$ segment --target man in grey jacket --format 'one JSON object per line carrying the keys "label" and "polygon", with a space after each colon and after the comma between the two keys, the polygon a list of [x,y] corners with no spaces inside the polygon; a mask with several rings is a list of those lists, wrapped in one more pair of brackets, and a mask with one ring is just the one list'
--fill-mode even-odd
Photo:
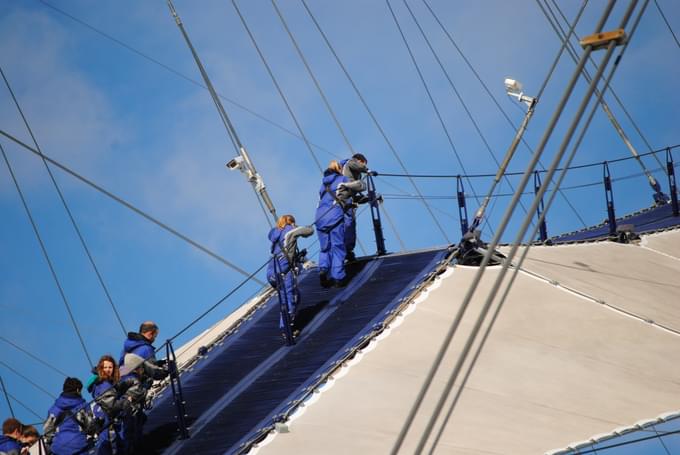
{"label": "man in grey jacket", "polygon": [[[362,179],[362,174],[370,172],[367,166],[367,159],[362,153],[356,153],[349,159],[343,161],[343,175],[348,178],[349,182],[343,183],[338,186],[338,196],[340,200],[349,200],[350,196],[354,204],[362,204],[368,201],[368,197],[360,192],[367,190],[366,185]],[[356,243],[356,207],[352,206],[347,208],[345,212],[345,234],[346,260],[352,262],[355,258],[354,250]]]}

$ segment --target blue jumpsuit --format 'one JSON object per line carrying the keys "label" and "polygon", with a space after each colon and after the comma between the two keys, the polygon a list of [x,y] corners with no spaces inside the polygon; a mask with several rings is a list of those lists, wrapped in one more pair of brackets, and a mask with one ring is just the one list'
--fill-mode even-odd
{"label": "blue jumpsuit", "polygon": [[346,256],[345,237],[345,214],[343,208],[336,200],[335,196],[338,184],[350,181],[346,177],[326,169],[319,193],[320,198],[316,213],[315,222],[320,244],[319,267],[320,273],[328,275],[332,280],[341,281],[345,279],[344,261]]}
{"label": "blue jumpsuit", "polygon": [[85,434],[77,421],[73,416],[81,410],[87,408],[87,403],[79,394],[71,393],[62,393],[56,400],[54,404],[49,410],[49,417],[55,418],[59,423],[50,448],[51,452],[56,455],[69,455],[90,453],[91,447]]}
{"label": "blue jumpsuit", "polygon": [[[120,441],[121,433],[121,425],[116,423],[112,423],[110,417],[98,402],[93,402],[92,407],[93,414],[97,417],[103,419],[105,427],[98,437],[95,449],[96,455],[108,455],[114,453],[114,444],[118,450],[115,452],[121,453]],[[114,387],[113,383],[107,380],[102,380],[98,379],[88,386],[88,390],[95,399]]]}
{"label": "blue jumpsuit", "polygon": [[[282,246],[284,242],[285,235],[294,228],[292,225],[287,225],[280,229],[276,227],[271,230],[268,235],[269,240],[272,242],[271,253],[274,257],[270,261],[267,268],[267,278],[269,283],[275,288],[277,288],[277,280],[276,273],[284,273],[283,282],[283,289],[280,290],[284,295],[290,322],[293,321],[299,301],[299,294],[296,290],[293,282],[294,278],[292,268],[285,254],[282,253]],[[283,314],[280,318],[280,329],[284,328]]]}

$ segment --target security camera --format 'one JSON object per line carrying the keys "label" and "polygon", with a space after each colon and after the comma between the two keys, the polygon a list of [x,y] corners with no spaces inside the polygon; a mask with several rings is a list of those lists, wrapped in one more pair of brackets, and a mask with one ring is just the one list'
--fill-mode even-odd
{"label": "security camera", "polygon": [[241,170],[243,167],[244,160],[242,156],[238,156],[230,160],[227,164],[226,162],[226,167],[231,170]]}
{"label": "security camera", "polygon": [[522,92],[523,87],[521,83],[513,79],[507,78],[504,81],[504,82],[506,89],[509,93],[518,93]]}

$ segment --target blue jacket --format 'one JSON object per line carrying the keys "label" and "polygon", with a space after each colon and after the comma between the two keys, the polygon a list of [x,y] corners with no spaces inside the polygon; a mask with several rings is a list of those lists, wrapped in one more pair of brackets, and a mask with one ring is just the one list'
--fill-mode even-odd
{"label": "blue jacket", "polygon": [[141,334],[134,332],[129,332],[120,357],[120,369],[121,375],[125,375],[142,366],[143,371],[141,375],[142,383],[148,379],[159,380],[167,377],[168,372],[155,357],[155,350],[152,344]]}
{"label": "blue jacket", "polygon": [[[272,244],[270,252],[273,255],[278,259],[278,271],[281,272],[286,273],[290,270],[290,265],[288,260],[284,254],[282,254],[282,247],[286,234],[294,229],[292,225],[287,225],[282,228],[275,227],[270,230],[268,237]],[[267,269],[267,278],[270,283],[275,286],[276,280],[274,264],[274,257],[269,262]]]}
{"label": "blue jacket", "polygon": [[0,435],[0,453],[4,453],[8,455],[19,455],[22,448],[22,446],[20,442],[8,436],[4,435]]}
{"label": "blue jacket", "polygon": [[48,419],[45,424],[45,433],[50,433],[56,430],[56,433],[52,441],[50,449],[53,454],[60,455],[69,455],[79,453],[88,449],[88,442],[86,434],[83,430],[77,418],[80,412],[87,413],[88,409],[87,402],[78,394],[66,393],[62,393],[57,399],[54,404],[49,410],[48,415]]}
{"label": "blue jacket", "polygon": [[339,224],[343,220],[344,212],[344,208],[336,202],[335,195],[339,184],[349,182],[347,178],[330,170],[325,170],[322,182],[319,192],[319,203],[316,211],[315,222],[317,229],[323,232],[329,232]]}

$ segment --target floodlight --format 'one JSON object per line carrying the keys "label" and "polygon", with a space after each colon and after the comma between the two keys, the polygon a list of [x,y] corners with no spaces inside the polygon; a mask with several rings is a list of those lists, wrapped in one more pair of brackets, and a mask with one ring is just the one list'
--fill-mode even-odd
{"label": "floodlight", "polygon": [[530,107],[535,103],[535,98],[523,94],[523,88],[522,84],[518,81],[510,78],[505,78],[504,82],[507,94],[518,99],[518,101],[522,102],[526,104]]}

